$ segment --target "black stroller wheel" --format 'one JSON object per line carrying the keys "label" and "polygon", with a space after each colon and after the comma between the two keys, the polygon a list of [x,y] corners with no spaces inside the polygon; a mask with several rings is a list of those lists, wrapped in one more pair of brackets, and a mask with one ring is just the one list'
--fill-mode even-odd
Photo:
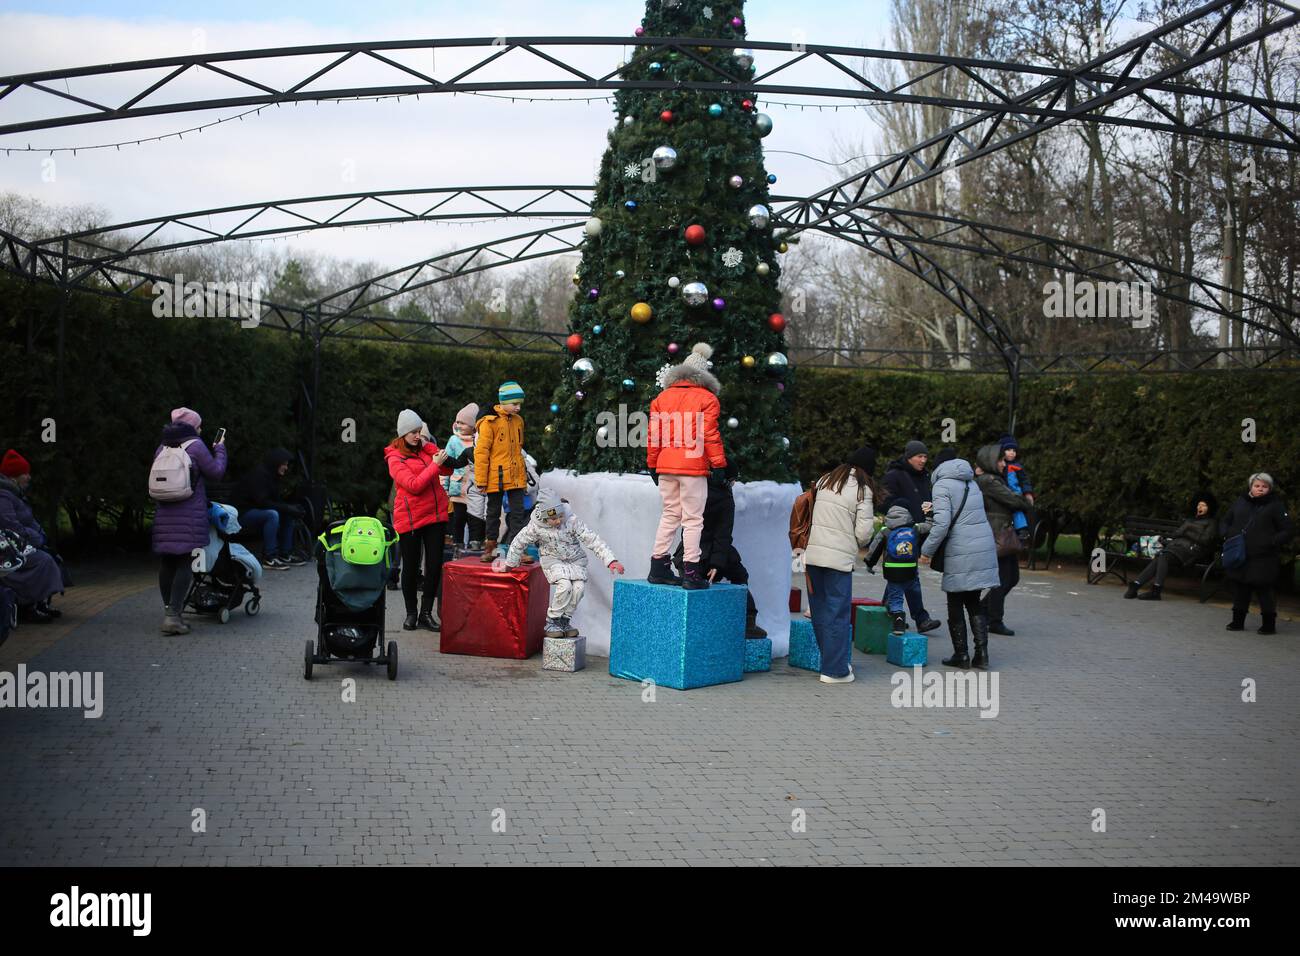
{"label": "black stroller wheel", "polygon": [[390,641],[387,646],[387,675],[389,680],[392,681],[396,680],[398,665],[398,650],[396,642]]}
{"label": "black stroller wheel", "polygon": [[314,650],[313,641],[307,640],[306,645],[304,664],[304,678],[309,681],[312,679],[314,656]]}
{"label": "black stroller wheel", "polygon": [[221,624],[225,624],[228,623],[230,616],[230,612],[228,607],[222,606],[218,612],[218,619]]}
{"label": "black stroller wheel", "polygon": [[260,610],[260,599],[252,598],[244,604],[244,609],[247,616],[256,616]]}

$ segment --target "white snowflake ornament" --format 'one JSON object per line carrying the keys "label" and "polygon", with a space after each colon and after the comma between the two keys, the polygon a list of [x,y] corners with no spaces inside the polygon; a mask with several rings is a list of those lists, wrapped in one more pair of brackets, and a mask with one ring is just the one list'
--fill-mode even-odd
{"label": "white snowflake ornament", "polygon": [[640,177],[641,171],[641,164],[634,162],[629,162],[624,166],[623,173],[626,179],[636,179]]}
{"label": "white snowflake ornament", "polygon": [[709,20],[713,19],[714,13],[712,6],[706,6],[702,8],[702,15],[704,19]]}
{"label": "white snowflake ornament", "polygon": [[656,374],[656,386],[661,389],[665,387],[664,377],[669,371],[675,367],[673,363],[667,363],[660,368]]}
{"label": "white snowflake ornament", "polygon": [[721,259],[724,266],[730,268],[737,267],[743,263],[743,253],[734,247],[729,247],[722,255]]}

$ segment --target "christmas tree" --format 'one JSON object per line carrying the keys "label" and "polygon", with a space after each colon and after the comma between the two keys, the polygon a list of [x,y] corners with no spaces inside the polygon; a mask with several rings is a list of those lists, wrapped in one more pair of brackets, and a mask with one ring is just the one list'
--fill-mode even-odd
{"label": "christmas tree", "polygon": [[[770,226],[769,185],[776,180],[764,168],[761,140],[772,127],[746,86],[754,76],[753,54],[742,47],[714,47],[702,43],[676,51],[641,45],[620,74],[630,80],[734,82],[734,90],[626,89],[615,93],[615,120],[601,164],[570,313],[569,354],[545,432],[552,466],[582,472],[637,472],[646,469],[645,447],[620,411],[645,413],[660,387],[656,378],[664,366],[679,363],[701,340],[713,346],[713,371],[721,383],[721,430],[729,460],[739,463],[742,480],[794,480],[788,429],[790,398],[778,285],[781,244]],[[693,0],[649,0],[638,36],[674,36],[740,42],[745,36],[743,3]]]}

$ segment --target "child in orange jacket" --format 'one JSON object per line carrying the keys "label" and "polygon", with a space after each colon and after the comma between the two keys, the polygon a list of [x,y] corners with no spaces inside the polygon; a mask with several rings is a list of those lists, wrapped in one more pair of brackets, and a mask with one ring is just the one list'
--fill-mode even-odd
{"label": "child in orange jacket", "polygon": [[[708,368],[713,349],[706,343],[697,343],[682,363],[662,375],[663,391],[652,401],[648,437],[647,462],[651,476],[658,486],[664,507],[654,543],[649,583],[681,585],[688,589],[702,589],[710,586],[701,563],[700,546],[709,481],[724,482],[727,462],[718,425],[720,383]],[[683,577],[679,580],[672,570],[669,558],[679,526],[682,531],[683,553]]]}

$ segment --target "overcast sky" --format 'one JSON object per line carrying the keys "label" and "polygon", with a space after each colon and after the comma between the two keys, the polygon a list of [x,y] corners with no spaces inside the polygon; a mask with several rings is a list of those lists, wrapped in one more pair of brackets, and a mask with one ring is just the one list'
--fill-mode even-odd
{"label": "overcast sky", "polygon": [[[176,139],[114,149],[57,153],[51,177],[45,152],[0,154],[0,191],[14,191],[56,203],[97,205],[114,222],[235,203],[364,190],[493,184],[592,183],[612,117],[612,103],[527,103],[481,97],[437,95],[399,101],[287,106]],[[363,40],[498,36],[631,36],[645,9],[637,0],[551,0],[419,3],[402,0],[287,2],[272,0],[177,3],[173,0],[0,0],[0,74],[188,54],[199,44],[210,52]],[[768,169],[779,176],[775,191],[803,195],[839,178],[834,167],[780,151],[793,150],[824,160],[843,160],[859,146],[874,150],[875,127],[864,110],[816,111],[759,103],[774,120],[774,131],[765,141]],[[745,6],[749,39],[872,47],[886,46],[887,0],[803,3],[752,0]],[[330,230],[288,239],[289,244],[344,258],[372,259],[395,267],[445,249],[526,230],[530,225],[513,222],[472,226],[425,223],[360,231]],[[70,127],[0,138],[0,146],[82,147],[179,131],[241,111],[230,109]],[[71,83],[68,91],[101,101],[129,87],[94,79]],[[215,76],[176,88],[199,96],[237,89]],[[624,52],[596,48],[581,61],[593,70],[613,67]],[[4,120],[38,113],[35,102],[7,103]],[[494,76],[552,77],[534,66],[526,73],[502,63]],[[830,72],[799,74],[800,81],[842,85]],[[406,61],[430,70],[427,50]],[[337,86],[375,73],[338,74]],[[772,66],[774,53],[758,56],[758,69]],[[436,76],[450,73],[447,60],[432,65]],[[118,101],[143,88],[138,79]],[[270,69],[258,77],[283,78]]]}

